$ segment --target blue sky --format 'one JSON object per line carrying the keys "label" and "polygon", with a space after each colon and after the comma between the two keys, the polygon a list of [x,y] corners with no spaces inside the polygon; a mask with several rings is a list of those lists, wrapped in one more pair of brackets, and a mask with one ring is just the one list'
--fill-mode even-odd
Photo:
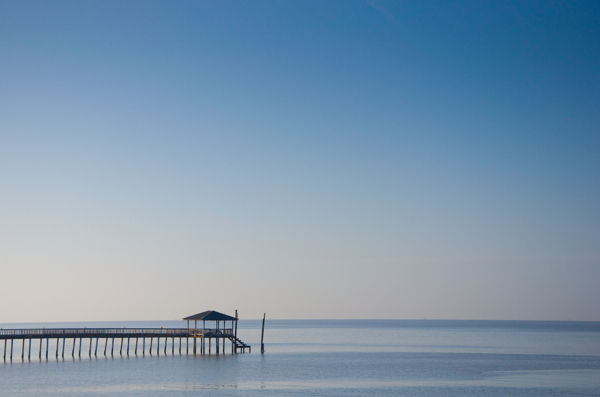
{"label": "blue sky", "polygon": [[271,318],[419,318],[600,320],[600,155],[600,5],[596,2],[509,1],[405,2],[373,1],[217,1],[85,1],[0,1],[0,268],[3,299],[14,303],[0,307],[0,322],[175,319],[210,308],[230,313],[239,308],[242,318],[258,318],[265,311]]}

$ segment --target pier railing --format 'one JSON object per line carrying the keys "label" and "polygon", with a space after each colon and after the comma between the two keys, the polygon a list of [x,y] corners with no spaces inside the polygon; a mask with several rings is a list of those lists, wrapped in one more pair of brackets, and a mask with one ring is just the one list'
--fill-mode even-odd
{"label": "pier railing", "polygon": [[233,335],[233,330],[229,328],[221,329],[193,329],[181,328],[177,329],[173,328],[68,328],[62,329],[45,328],[41,329],[0,329],[0,339],[45,338],[98,338],[140,337],[201,337],[204,331],[204,336],[209,337],[228,337]]}

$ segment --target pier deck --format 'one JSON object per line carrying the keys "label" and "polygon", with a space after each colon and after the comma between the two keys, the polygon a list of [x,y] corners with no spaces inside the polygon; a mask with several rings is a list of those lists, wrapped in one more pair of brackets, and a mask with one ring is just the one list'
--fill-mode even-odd
{"label": "pier deck", "polygon": [[231,338],[233,335],[233,329],[203,329],[169,328],[43,328],[41,329],[4,329],[0,330],[0,340],[7,339],[37,339],[60,338],[123,338],[176,337],[199,338]]}
{"label": "pier deck", "polygon": [[[153,354],[153,344],[155,354],[160,356],[161,339],[164,338],[163,347],[165,355],[170,341],[171,354],[175,354],[175,348],[178,344],[177,352],[182,355],[182,347],[186,354],[206,354],[211,354],[213,339],[216,354],[226,353],[225,342],[230,341],[232,354],[246,351],[251,352],[251,347],[236,337],[233,329],[224,328],[220,329],[168,328],[43,328],[41,329],[0,329],[0,341],[4,340],[3,347],[3,357],[4,361],[13,359],[14,340],[23,340],[19,343],[21,359],[25,360],[25,353],[27,349],[27,359],[31,359],[32,345],[32,340],[39,340],[39,359],[43,356],[44,339],[45,341],[45,359],[49,357],[50,343],[56,347],[56,358],[65,356],[65,347],[68,342],[71,349],[71,355],[81,357],[82,353],[82,346],[85,342],[89,357],[98,355],[99,340],[103,339],[101,350],[106,357],[108,351],[112,357],[115,353],[115,339],[120,340],[119,355],[129,355],[131,350],[133,354]],[[138,343],[141,339],[141,343],[138,350]],[[207,350],[205,341],[209,343]],[[147,347],[147,339],[150,343]],[[62,350],[60,348],[62,339]]]}

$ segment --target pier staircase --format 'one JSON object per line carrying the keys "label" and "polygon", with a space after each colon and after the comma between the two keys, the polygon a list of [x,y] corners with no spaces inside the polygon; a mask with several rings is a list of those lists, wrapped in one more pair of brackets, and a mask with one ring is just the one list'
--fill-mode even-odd
{"label": "pier staircase", "polygon": [[251,347],[235,336],[232,336],[228,338],[233,344],[235,349],[236,354],[240,349],[244,353],[247,348],[250,353],[251,351]]}

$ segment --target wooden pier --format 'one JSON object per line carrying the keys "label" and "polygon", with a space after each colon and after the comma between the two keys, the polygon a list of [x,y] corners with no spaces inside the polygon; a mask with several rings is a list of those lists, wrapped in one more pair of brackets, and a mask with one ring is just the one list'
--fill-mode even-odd
{"label": "wooden pier", "polygon": [[[167,355],[167,346],[171,342],[170,354],[175,355],[176,347],[179,355],[184,348],[186,354],[208,354],[212,354],[212,343],[214,339],[215,354],[226,353],[226,342],[230,342],[231,354],[247,351],[251,353],[251,347],[240,340],[237,336],[237,310],[235,318],[215,311],[206,311],[183,319],[188,321],[188,328],[53,328],[31,329],[0,329],[0,341],[3,341],[3,360],[13,360],[14,340],[21,341],[21,359],[25,360],[25,353],[27,349],[27,359],[31,360],[32,348],[32,340],[39,340],[38,356],[40,360],[44,357],[48,360],[51,341],[55,341],[55,356],[65,358],[65,347],[72,338],[71,357],[82,357],[82,345],[89,340],[87,352],[89,357],[97,357],[100,343],[101,354],[114,356],[116,338],[119,355],[141,354],[160,355],[162,341],[163,354]],[[206,322],[213,323],[211,328],[206,328]],[[202,321],[202,328],[197,328],[198,321]],[[190,321],[194,321],[194,328],[190,328]],[[231,328],[226,327],[228,321]],[[205,348],[208,341],[208,350]],[[149,339],[149,347],[146,346]]]}

